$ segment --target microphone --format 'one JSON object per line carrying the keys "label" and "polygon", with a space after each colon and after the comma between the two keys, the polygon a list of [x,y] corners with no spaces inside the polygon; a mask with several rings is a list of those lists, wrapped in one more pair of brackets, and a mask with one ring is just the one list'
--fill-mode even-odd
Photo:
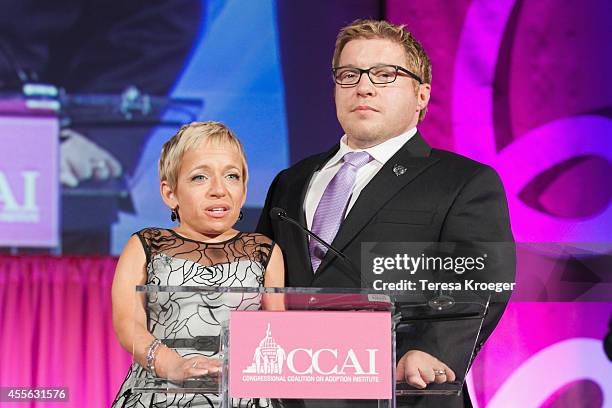
{"label": "microphone", "polygon": [[275,207],[270,210],[269,214],[272,220],[279,220],[290,223],[298,227],[302,231],[309,236],[313,238],[333,253],[344,261],[349,266],[352,271],[357,271],[353,265],[348,257],[340,251],[338,250],[311,231],[302,225],[297,221],[287,215],[285,210],[279,207]]}

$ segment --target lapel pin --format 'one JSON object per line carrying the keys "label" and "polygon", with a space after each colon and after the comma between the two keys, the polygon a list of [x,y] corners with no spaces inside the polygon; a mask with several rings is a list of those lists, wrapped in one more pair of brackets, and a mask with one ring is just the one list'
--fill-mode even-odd
{"label": "lapel pin", "polygon": [[393,168],[393,171],[396,176],[400,176],[404,174],[406,172],[406,168],[404,166],[397,164],[395,164]]}

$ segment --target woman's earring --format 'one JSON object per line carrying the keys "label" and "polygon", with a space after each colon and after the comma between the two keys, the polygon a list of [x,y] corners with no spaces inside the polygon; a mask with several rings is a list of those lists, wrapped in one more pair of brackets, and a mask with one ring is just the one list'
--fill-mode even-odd
{"label": "woman's earring", "polygon": [[173,209],[171,209],[171,217],[170,217],[173,222],[177,221],[178,219],[180,222],[180,218],[178,212],[178,206]]}
{"label": "woman's earring", "polygon": [[242,221],[244,217],[244,215],[242,211],[243,210],[240,210],[239,217],[238,216],[238,221]]}

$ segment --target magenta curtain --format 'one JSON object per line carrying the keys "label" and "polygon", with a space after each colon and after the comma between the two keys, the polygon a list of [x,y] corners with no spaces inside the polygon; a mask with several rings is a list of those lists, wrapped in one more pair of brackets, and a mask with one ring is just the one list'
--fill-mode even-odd
{"label": "magenta curtain", "polygon": [[39,402],[12,404],[0,403],[1,406],[28,407],[109,407],[126,373],[132,357],[121,348],[113,333],[111,311],[111,288],[116,259],[112,257],[84,258],[80,257],[22,256],[0,256],[0,385],[20,387],[68,387],[70,403]]}

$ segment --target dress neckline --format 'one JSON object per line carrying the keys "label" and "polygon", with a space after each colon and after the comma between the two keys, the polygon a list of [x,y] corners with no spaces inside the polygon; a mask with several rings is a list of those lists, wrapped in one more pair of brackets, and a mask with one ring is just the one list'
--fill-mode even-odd
{"label": "dress neckline", "polygon": [[197,240],[186,237],[171,229],[164,229],[169,232],[173,235],[181,239],[201,244],[208,245],[224,244],[237,240],[243,233],[242,231],[238,231],[235,235],[223,241],[219,241],[211,242]]}

